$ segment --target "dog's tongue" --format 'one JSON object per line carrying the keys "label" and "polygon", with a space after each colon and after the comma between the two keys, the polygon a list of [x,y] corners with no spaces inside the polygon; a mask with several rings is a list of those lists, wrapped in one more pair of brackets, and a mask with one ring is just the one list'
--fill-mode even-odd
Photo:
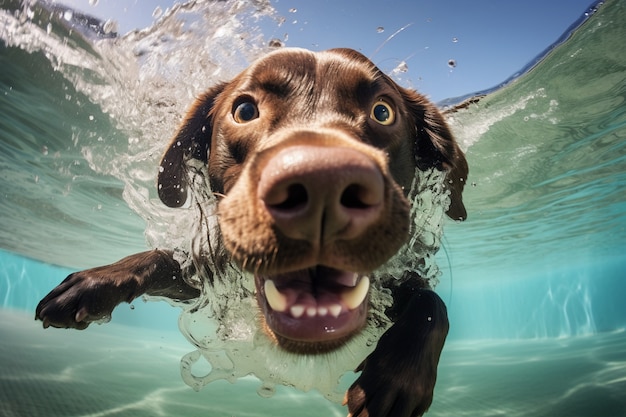
{"label": "dog's tongue", "polygon": [[366,297],[369,287],[369,280],[366,276],[359,279],[358,274],[324,267],[318,267],[314,269],[310,269],[264,278],[263,288],[268,305],[274,312],[288,314],[293,318],[338,317],[343,313],[356,309],[362,304]]}

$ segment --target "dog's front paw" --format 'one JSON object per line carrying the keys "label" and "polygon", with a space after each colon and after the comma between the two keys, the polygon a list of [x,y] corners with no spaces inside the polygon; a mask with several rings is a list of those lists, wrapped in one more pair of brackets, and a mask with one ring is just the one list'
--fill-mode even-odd
{"label": "dog's front paw", "polygon": [[48,327],[86,329],[91,322],[107,320],[111,314],[116,305],[123,301],[131,301],[133,297],[132,281],[120,282],[109,277],[100,268],[73,273],[69,276],[40,301],[36,309],[36,319],[43,321],[44,328]]}
{"label": "dog's front paw", "polygon": [[439,297],[432,291],[420,290],[413,296],[404,312],[397,322],[382,335],[374,351],[360,364],[356,371],[363,371],[347,392],[343,403],[348,405],[349,417],[413,417],[422,416],[431,405],[437,376],[437,366],[449,327],[445,306]]}
{"label": "dog's front paw", "polygon": [[352,385],[347,392],[343,404],[348,406],[349,417],[413,417],[422,416],[428,409],[432,402],[434,386],[434,381],[421,381],[416,379],[414,375],[406,372],[395,373],[388,369],[384,369],[372,363],[374,359],[370,356],[357,370],[362,369],[362,374]]}

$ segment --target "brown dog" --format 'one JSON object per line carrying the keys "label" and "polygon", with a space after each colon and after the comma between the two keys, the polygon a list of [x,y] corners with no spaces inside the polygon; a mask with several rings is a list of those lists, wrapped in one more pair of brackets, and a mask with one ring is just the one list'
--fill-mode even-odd
{"label": "brown dog", "polygon": [[[383,309],[391,325],[358,369],[363,372],[345,395],[352,416],[421,416],[431,405],[439,358],[448,330],[447,311],[441,299],[429,289],[428,277],[420,277],[415,268],[423,260],[404,257],[400,276],[391,277],[385,267],[400,252],[410,253],[421,233],[412,218],[416,172],[432,170],[446,172],[444,186],[449,194],[448,216],[462,221],[466,216],[461,196],[469,168],[439,111],[421,95],[398,86],[357,51],[338,49],[317,53],[285,49],[268,54],[228,83],[216,85],[197,99],[162,159],[158,179],[159,197],[169,207],[179,207],[199,195],[217,195],[217,226],[211,233],[212,248],[200,251],[210,256],[194,255],[193,267],[181,267],[171,251],[157,250],[129,256],[114,264],[74,273],[39,302],[36,313],[45,326],[85,329],[89,323],[110,315],[115,306],[144,294],[187,300],[200,297],[199,284],[210,291],[225,264],[236,264],[242,273],[253,273],[263,329],[279,346],[287,351],[310,355],[337,350],[367,325],[368,313],[368,288],[375,283],[393,296],[393,305]],[[201,280],[187,279],[200,274]]]}

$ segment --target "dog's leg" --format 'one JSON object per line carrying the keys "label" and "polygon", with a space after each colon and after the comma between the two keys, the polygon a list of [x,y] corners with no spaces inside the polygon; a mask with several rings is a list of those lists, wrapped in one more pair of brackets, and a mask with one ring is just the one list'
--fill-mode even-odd
{"label": "dog's leg", "polygon": [[403,313],[392,327],[380,339],[375,350],[364,360],[357,370],[363,372],[347,392],[345,402],[348,406],[350,416],[357,417],[409,417],[420,416],[427,411],[432,402],[439,358],[448,332],[449,326],[445,304],[437,294],[430,290],[420,289],[415,292]]}
{"label": "dog's leg", "polygon": [[36,319],[42,320],[44,327],[52,327],[84,329],[92,322],[110,316],[114,308],[123,301],[130,302],[143,294],[168,297],[172,299],[185,300],[199,296],[199,291],[186,284],[182,277],[180,266],[173,258],[171,251],[153,250],[132,255],[112,264],[73,273],[41,300],[36,309]]}

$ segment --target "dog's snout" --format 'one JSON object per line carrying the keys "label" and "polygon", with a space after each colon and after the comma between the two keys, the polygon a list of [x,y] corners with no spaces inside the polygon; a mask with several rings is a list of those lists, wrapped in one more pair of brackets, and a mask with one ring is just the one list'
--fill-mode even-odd
{"label": "dog's snout", "polygon": [[317,242],[327,243],[334,240],[355,238],[361,235],[368,227],[379,219],[383,209],[385,193],[385,184],[382,172],[375,161],[367,155],[357,150],[341,147],[307,146],[303,145],[284,148],[272,157],[262,169],[258,186],[258,194],[279,231],[289,238]]}

